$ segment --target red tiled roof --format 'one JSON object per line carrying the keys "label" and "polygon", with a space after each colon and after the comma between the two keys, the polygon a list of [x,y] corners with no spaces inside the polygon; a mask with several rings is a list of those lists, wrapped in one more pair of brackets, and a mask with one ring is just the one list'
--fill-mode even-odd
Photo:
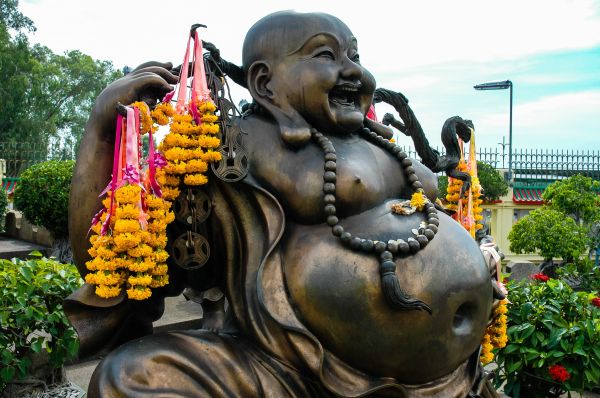
{"label": "red tiled roof", "polygon": [[539,205],[543,204],[542,195],[545,189],[533,188],[513,188],[513,199],[514,203],[521,204],[534,204]]}

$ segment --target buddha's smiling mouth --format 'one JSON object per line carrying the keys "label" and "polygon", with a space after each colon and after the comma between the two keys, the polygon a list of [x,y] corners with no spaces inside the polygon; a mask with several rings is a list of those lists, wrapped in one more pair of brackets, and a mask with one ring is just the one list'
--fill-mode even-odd
{"label": "buddha's smiling mouth", "polygon": [[329,93],[329,101],[334,104],[339,106],[346,107],[350,107],[355,108],[359,101],[359,90],[362,86],[360,82],[356,83],[345,83],[336,85]]}

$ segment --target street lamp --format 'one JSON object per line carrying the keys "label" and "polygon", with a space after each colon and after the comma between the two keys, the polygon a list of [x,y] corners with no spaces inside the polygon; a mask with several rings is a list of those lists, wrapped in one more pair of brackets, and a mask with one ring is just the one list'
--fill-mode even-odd
{"label": "street lamp", "polygon": [[473,87],[477,90],[493,90],[510,89],[510,107],[509,114],[510,112],[509,121],[509,144],[508,142],[509,150],[509,166],[507,178],[509,182],[512,180],[512,115],[513,93],[513,83],[509,80],[505,80],[507,81],[502,81],[485,83],[476,85]]}

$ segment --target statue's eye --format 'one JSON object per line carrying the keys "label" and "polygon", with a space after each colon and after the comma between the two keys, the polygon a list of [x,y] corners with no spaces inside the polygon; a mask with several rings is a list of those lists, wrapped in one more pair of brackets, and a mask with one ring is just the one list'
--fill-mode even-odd
{"label": "statue's eye", "polygon": [[319,51],[315,56],[315,58],[324,58],[332,60],[335,60],[335,57],[332,51],[330,50],[321,50],[323,51]]}

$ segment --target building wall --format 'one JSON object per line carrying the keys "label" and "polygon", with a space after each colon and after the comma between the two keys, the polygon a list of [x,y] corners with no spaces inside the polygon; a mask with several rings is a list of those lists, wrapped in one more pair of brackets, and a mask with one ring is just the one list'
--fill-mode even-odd
{"label": "building wall", "polygon": [[512,190],[509,190],[509,194],[501,198],[501,202],[490,204],[482,204],[484,211],[488,210],[492,213],[489,218],[489,233],[495,240],[499,248],[505,255],[505,261],[523,261],[525,260],[539,262],[543,260],[540,256],[533,254],[518,254],[512,253],[509,249],[509,244],[508,235],[515,222],[529,211],[533,210],[540,207],[539,205],[532,205],[518,204],[514,203]]}

